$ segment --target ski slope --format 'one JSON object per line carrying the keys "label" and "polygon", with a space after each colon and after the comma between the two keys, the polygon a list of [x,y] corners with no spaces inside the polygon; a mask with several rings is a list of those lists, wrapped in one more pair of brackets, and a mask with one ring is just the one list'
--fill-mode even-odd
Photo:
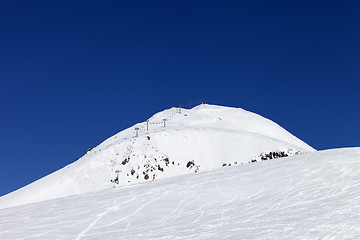
{"label": "ski slope", "polygon": [[191,109],[173,108],[157,113],[146,121],[135,125],[111,137],[96,147],[89,150],[83,157],[71,164],[29,185],[0,198],[0,209],[13,206],[52,199],[72,195],[96,191],[192,173],[197,173],[214,169],[261,160],[262,154],[273,153],[287,155],[310,152],[315,150],[272,121],[242,109],[203,104]]}
{"label": "ski slope", "polygon": [[132,185],[35,203],[0,210],[0,239],[67,239],[185,239],[360,239],[360,148],[353,148],[311,152],[300,155],[218,169]]}

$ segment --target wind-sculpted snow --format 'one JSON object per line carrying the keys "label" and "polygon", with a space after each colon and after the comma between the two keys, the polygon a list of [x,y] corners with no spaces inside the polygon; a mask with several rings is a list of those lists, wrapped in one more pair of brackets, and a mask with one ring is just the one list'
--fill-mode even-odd
{"label": "wind-sculpted snow", "polygon": [[84,156],[73,163],[21,189],[0,198],[0,208],[8,207],[94,191],[182,175],[192,173],[197,173],[227,166],[232,166],[259,160],[261,155],[275,153],[274,157],[282,153],[282,156],[315,151],[310,146],[295,137],[275,123],[256,114],[240,109],[203,104],[190,110],[174,108],[169,109],[156,114],[143,123],[139,123],[111,137],[96,147],[89,149]]}
{"label": "wind-sculpted snow", "polygon": [[360,239],[360,148],[322,151],[268,161],[247,164],[205,172],[133,185],[36,203],[0,210],[0,239],[77,239],[242,239]]}

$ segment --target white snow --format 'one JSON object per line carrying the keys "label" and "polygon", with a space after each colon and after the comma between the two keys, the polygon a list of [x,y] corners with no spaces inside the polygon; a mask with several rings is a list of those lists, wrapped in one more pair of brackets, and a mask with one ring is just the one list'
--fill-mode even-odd
{"label": "white snow", "polygon": [[[3,208],[78,194],[97,191],[110,188],[133,184],[191,173],[208,171],[222,167],[224,164],[232,166],[243,163],[247,163],[255,159],[259,160],[260,154],[278,151],[282,151],[289,155],[299,152],[303,153],[316,151],[302,141],[295,137],[275,123],[256,114],[241,109],[203,104],[189,110],[174,108],[169,109],[156,114],[146,121],[135,125],[111,137],[87,153],[77,161],[31,184],[0,198],[0,208]],[[137,138],[135,128],[139,129]],[[117,180],[117,171],[119,171],[119,179]],[[165,126],[162,119],[166,119]]]}
{"label": "white snow", "polygon": [[300,155],[218,169],[148,182],[39,202],[0,210],[0,239],[77,239],[242,239],[360,239],[360,148],[312,152]]}

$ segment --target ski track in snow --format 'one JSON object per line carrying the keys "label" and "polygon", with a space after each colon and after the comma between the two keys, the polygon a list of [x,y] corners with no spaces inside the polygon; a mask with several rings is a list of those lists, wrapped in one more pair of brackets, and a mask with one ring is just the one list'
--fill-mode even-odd
{"label": "ski track in snow", "polygon": [[79,234],[75,240],[80,240],[84,234],[85,234],[95,225],[98,220],[99,220],[111,210],[108,210],[99,215],[97,217],[86,229]]}

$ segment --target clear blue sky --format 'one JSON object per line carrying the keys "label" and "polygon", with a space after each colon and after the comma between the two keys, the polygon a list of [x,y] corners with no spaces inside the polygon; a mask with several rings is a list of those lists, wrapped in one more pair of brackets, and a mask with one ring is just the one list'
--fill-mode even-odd
{"label": "clear blue sky", "polygon": [[324,149],[360,145],[360,123],[360,5],[355,1],[143,1],[17,1],[0,2],[0,163],[0,195],[15,190],[71,163],[90,147],[95,146],[114,134],[134,124],[145,120],[155,113],[170,107],[202,99],[214,104],[239,107],[258,113],[276,122],[295,135],[317,149]]}

